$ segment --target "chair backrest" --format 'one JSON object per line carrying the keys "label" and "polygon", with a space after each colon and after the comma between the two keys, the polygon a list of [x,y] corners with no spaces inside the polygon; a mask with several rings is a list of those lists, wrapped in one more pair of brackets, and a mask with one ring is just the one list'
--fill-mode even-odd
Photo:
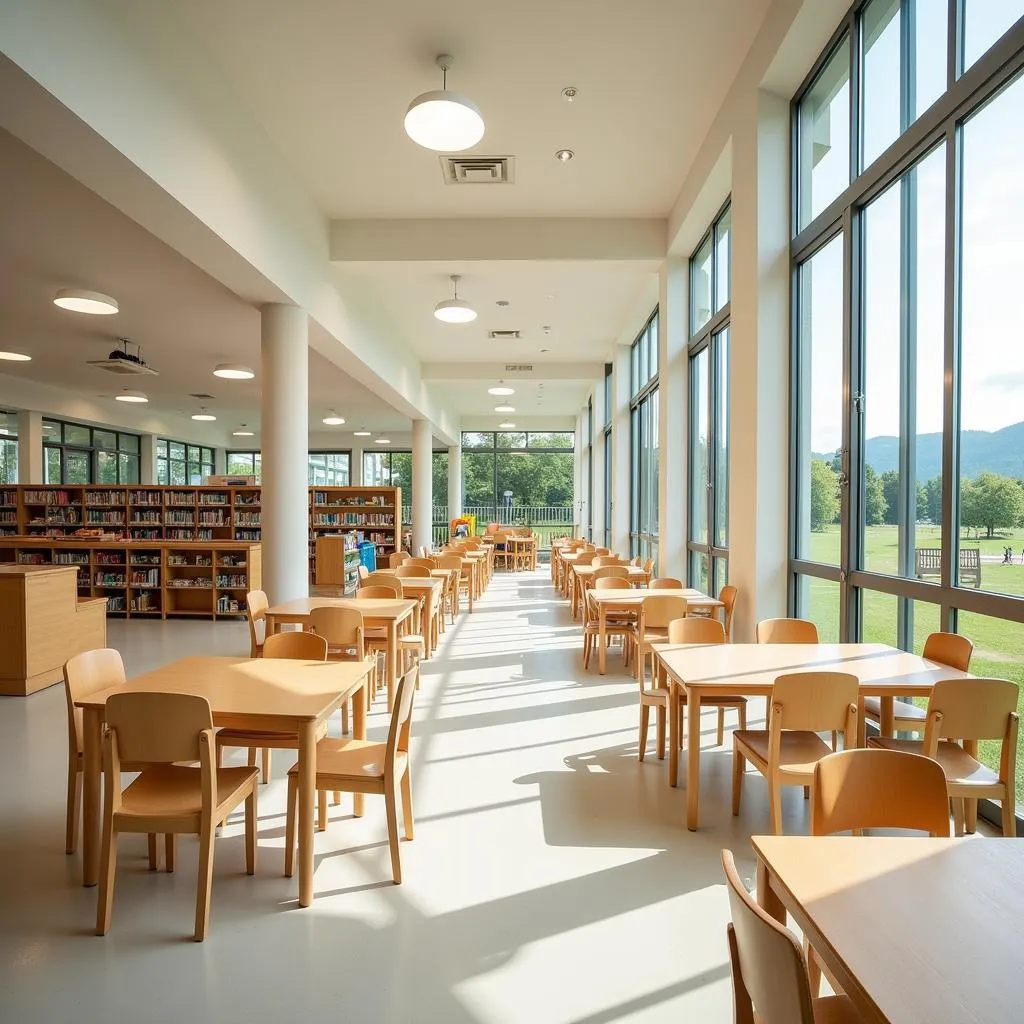
{"label": "chair backrest", "polygon": [[814,1016],[806,965],[801,947],[795,936],[757,905],[747,892],[736,870],[732,852],[723,849],[721,855],[728,888],[732,922],[728,933],[737,1022],[754,1022],[754,1008],[762,1024],[813,1024]]}
{"label": "chair backrest", "polygon": [[687,617],[671,620],[668,625],[668,643],[723,644],[727,641],[724,627],[718,620],[704,617]]}
{"label": "chair backrest", "polygon": [[629,564],[634,567],[641,568],[643,563],[641,556],[636,556],[630,560]]}
{"label": "chair backrest", "polygon": [[611,554],[610,548],[604,547],[595,547],[591,545],[588,545],[588,550],[592,550],[596,556],[607,556]]}
{"label": "chair backrest", "polygon": [[364,581],[360,584],[359,591],[361,592],[365,586],[383,586],[388,588],[393,592],[393,596],[401,598],[403,595],[401,584],[396,576],[383,573],[375,572],[368,575]]}
{"label": "chair backrest", "polygon": [[361,564],[357,566],[357,573],[360,580],[364,580],[368,577],[369,573],[368,569],[365,565]]}
{"label": "chair backrest", "polygon": [[648,558],[643,564],[643,568],[645,572],[649,575],[653,572],[654,564],[653,558]]}
{"label": "chair backrest", "polygon": [[648,629],[667,629],[669,623],[675,619],[684,618],[687,613],[687,602],[685,597],[674,595],[650,595],[643,598],[641,605],[640,620],[641,634]]}
{"label": "chair backrest", "polygon": [[[263,658],[315,661],[325,661],[328,653],[328,641],[324,635],[305,631],[290,631],[270,635],[264,643]],[[319,609],[313,609],[314,614]]]}
{"label": "chair backrest", "polygon": [[938,762],[918,754],[903,751],[869,748],[855,748],[831,754],[816,763],[811,798],[811,835],[823,835],[863,828],[900,828],[926,831],[934,837],[949,837],[949,800],[945,775]]}
{"label": "chair backrest", "polygon": [[388,563],[388,567],[394,569],[403,564],[409,557],[408,553],[404,551],[395,551],[389,555]]}
{"label": "chair backrest", "polygon": [[246,599],[247,617],[250,635],[250,657],[257,657],[259,648],[266,636],[266,614],[269,607],[269,603],[266,593],[261,590],[247,592]]}
{"label": "chair backrest", "polygon": [[596,557],[593,552],[585,551],[578,554],[575,560],[574,564],[578,566],[585,566],[593,564]]}
{"label": "chair backrest", "polygon": [[684,589],[684,584],[680,579],[669,577],[661,577],[650,580],[649,588],[653,590],[664,589]]}
{"label": "chair backrest", "polygon": [[196,761],[202,758],[200,734],[213,728],[211,709],[207,698],[190,694],[150,692],[125,692],[111,695],[106,702],[105,714],[108,729],[116,734],[118,759],[139,764],[159,764]]}
{"label": "chair backrest", "polygon": [[856,715],[859,696],[859,680],[850,673],[809,671],[779,675],[774,681],[770,705],[769,730],[779,729],[813,731],[817,732],[834,730],[846,732],[846,745],[852,748],[856,734],[848,731],[856,726]]}
{"label": "chair backrest", "polygon": [[726,585],[721,588],[718,598],[723,604],[724,620],[724,629],[727,637],[731,636],[731,628],[736,600],[738,596],[738,589],[732,585]]}
{"label": "chair backrest", "polygon": [[807,620],[791,618],[771,618],[759,621],[755,629],[755,638],[757,643],[769,644],[774,643],[797,643],[814,644],[818,643],[818,632],[815,624]]}
{"label": "chair backrest", "polygon": [[922,655],[925,659],[947,665],[962,671],[968,671],[973,651],[973,642],[963,635],[944,632],[934,632],[927,637],[923,648]]}
{"label": "chair backrest", "polygon": [[627,565],[621,559],[613,555],[596,555],[591,564],[599,568],[613,566],[617,566],[621,567]]}
{"label": "chair backrest", "polygon": [[629,579],[629,570],[628,566],[613,564],[609,564],[598,567],[594,572],[592,578],[596,581],[600,579],[614,578]]}
{"label": "chair backrest", "polygon": [[605,590],[614,589],[631,590],[630,583],[627,577],[623,575],[619,575],[597,576],[596,573],[593,585],[595,590]]}
{"label": "chair backrest", "polygon": [[945,738],[960,740],[1005,739],[1016,726],[1016,712],[1019,690],[1018,684],[1009,680],[992,678],[966,678],[936,681],[928,704],[923,751],[930,756],[935,753],[938,741]]}
{"label": "chair backrest", "polygon": [[428,556],[408,559],[404,564],[405,567],[414,566],[420,566],[429,570],[438,567],[436,558]]}
{"label": "chair backrest", "polygon": [[126,681],[124,666],[120,653],[116,649],[104,648],[84,652],[69,659],[63,666],[69,730],[69,749],[76,753],[83,751],[83,710],[76,707],[74,702],[99,691],[122,684]]}
{"label": "chair backrest", "polygon": [[455,570],[461,570],[462,566],[462,558],[457,554],[441,554],[436,559],[438,568],[450,571]]}
{"label": "chair backrest", "polygon": [[408,751],[412,709],[419,670],[419,663],[413,662],[401,679],[400,678],[386,743],[385,772],[393,770],[396,753]]}
{"label": "chair backrest", "polygon": [[[356,596],[357,599],[386,599],[390,600],[397,599],[401,599],[402,593],[396,593],[394,588],[381,585],[361,585],[358,590]],[[396,586],[401,587],[400,581],[396,579],[395,582]]]}
{"label": "chair backrest", "polygon": [[420,565],[411,565],[407,563],[395,569],[395,575],[397,579],[430,578],[430,569]]}
{"label": "chair backrest", "polygon": [[365,655],[363,614],[356,608],[331,606],[319,606],[312,609],[310,615],[310,626],[314,633],[330,647],[352,649],[355,656],[360,658]]}

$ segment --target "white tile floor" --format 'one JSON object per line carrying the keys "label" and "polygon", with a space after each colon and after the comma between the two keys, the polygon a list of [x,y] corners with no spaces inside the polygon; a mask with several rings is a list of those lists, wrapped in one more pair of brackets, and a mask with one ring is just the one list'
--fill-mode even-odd
{"label": "white tile floor", "polygon": [[[727,905],[717,855],[723,844],[734,848],[749,879],[752,866],[747,835],[769,829],[763,780],[749,778],[742,818],[728,814],[730,745],[704,757],[701,831],[691,835],[683,825],[685,790],[667,787],[663,762],[636,760],[636,690],[613,653],[607,677],[582,671],[579,630],[541,572],[497,577],[472,616],[464,614],[425,669],[415,711],[413,749],[416,840],[403,844],[404,885],[391,884],[382,803],[368,798],[365,818],[354,819],[349,802],[333,809],[329,830],[316,838],[316,903],[303,911],[296,905],[296,882],[281,876],[285,753],[277,753],[273,781],[260,791],[259,862],[255,878],[244,875],[240,827],[231,825],[217,844],[210,937],[202,945],[191,942],[197,843],[185,836],[174,875],[147,872],[142,837],[122,840],[112,930],[105,939],[93,936],[96,890],[80,887],[80,859],[63,854],[66,723],[62,688],[56,686],[26,699],[0,700],[0,1021],[214,1021],[509,1022],[730,1021],[731,1011],[725,932]],[[188,653],[243,653],[248,647],[244,623],[110,622],[110,643],[122,650],[130,675]],[[794,790],[784,803],[791,828],[806,830],[804,802]],[[387,720],[379,700],[370,719],[371,735],[383,736]],[[704,743],[714,743],[712,713],[707,714]]]}

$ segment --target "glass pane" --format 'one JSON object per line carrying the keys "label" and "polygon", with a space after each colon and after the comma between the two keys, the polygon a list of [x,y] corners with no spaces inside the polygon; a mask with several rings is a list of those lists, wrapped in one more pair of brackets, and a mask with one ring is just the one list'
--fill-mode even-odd
{"label": "glass pane", "polygon": [[604,546],[610,547],[611,539],[611,529],[613,494],[613,484],[612,467],[613,457],[610,431],[604,434],[604,493],[605,497],[604,506]]}
{"label": "glass pane", "polygon": [[697,333],[701,327],[709,321],[712,315],[712,267],[713,257],[712,238],[709,234],[691,261],[691,308],[690,331],[691,336]]}
{"label": "glass pane", "polygon": [[119,483],[126,484],[139,483],[139,457],[135,455],[121,453],[119,456]]}
{"label": "glass pane", "polygon": [[915,71],[913,100],[909,105],[915,119],[923,113],[947,90],[947,77],[948,4],[943,0],[918,1],[914,9],[914,34],[909,44],[911,49],[911,65]]}
{"label": "glass pane", "polygon": [[707,511],[707,492],[709,465],[709,412],[708,408],[709,384],[709,351],[706,347],[690,359],[690,404],[691,412],[690,435],[690,489],[689,540],[707,544],[708,534]]}
{"label": "glass pane", "polygon": [[16,484],[18,480],[18,442],[5,437],[0,439],[0,483],[7,484]]}
{"label": "glass pane", "polygon": [[867,590],[860,590],[861,610],[861,641],[867,643],[883,643],[894,647],[898,646],[898,598],[894,595]]}
{"label": "glass pane", "polygon": [[164,458],[157,459],[157,474],[156,483],[159,485],[169,485],[169,474],[168,461]]}
{"label": "glass pane", "polygon": [[42,428],[44,440],[57,443],[61,442],[61,426],[59,422],[43,418],[42,423]]}
{"label": "glass pane", "polygon": [[964,0],[964,52],[963,69],[968,69],[1019,19],[1024,15],[1024,0]]}
{"label": "glass pane", "polygon": [[497,499],[501,522],[519,525],[571,525],[573,520],[573,458],[572,454],[507,452],[499,452],[496,457],[497,485]]}
{"label": "glass pane", "polygon": [[866,208],[864,216],[864,437],[864,567],[874,572],[915,577],[937,582],[941,540],[941,481],[944,375],[944,226],[945,148],[940,146]]}
{"label": "glass pane", "polygon": [[184,461],[180,460],[171,460],[169,464],[170,472],[170,484],[174,486],[184,486],[187,482],[186,465]]}
{"label": "glass pane", "polygon": [[689,578],[688,582],[690,586],[704,593],[709,593],[709,558],[707,553],[702,551],[691,551],[689,558]]}
{"label": "glass pane", "polygon": [[[971,639],[975,646],[970,666],[971,673],[977,676],[1012,680],[1020,686],[1017,710],[1018,715],[1024,714],[1024,624],[978,614],[959,611],[957,618],[957,631]],[[983,740],[979,745],[979,759],[995,772],[999,770],[1000,742]],[[1024,744],[1018,743],[1015,771],[1017,800],[1024,798]]]}
{"label": "glass pane", "polygon": [[103,484],[116,484],[118,480],[118,457],[116,452],[99,451],[96,455],[97,470],[96,483]]}
{"label": "glass pane", "polygon": [[64,449],[64,476],[63,483],[72,484],[86,484],[91,482],[91,456],[90,452]]}
{"label": "glass pane", "polygon": [[850,170],[850,102],[849,89],[850,45],[848,37],[841,42],[799,104],[799,157],[798,174],[799,212],[798,227],[803,229],[834,199],[848,186]]}
{"label": "glass pane", "polygon": [[611,423],[613,411],[612,374],[606,372],[604,380],[604,422],[606,425]]}
{"label": "glass pane", "polygon": [[656,314],[650,324],[648,336],[649,350],[649,376],[652,378],[657,375],[659,364],[659,318]]}
{"label": "glass pane", "polygon": [[1024,498],[1021,423],[1024,418],[1024,347],[1016,342],[1015,324],[1019,321],[1019,287],[1024,275],[1024,253],[1018,241],[1024,228],[1024,199],[1020,187],[1019,169],[1024,163],[1024,78],[1019,78],[965,124],[963,132],[960,407],[960,505],[961,545],[959,561],[959,585],[1012,594],[1024,594]]}
{"label": "glass pane", "polygon": [[180,442],[170,441],[168,447],[169,456],[171,459],[184,460],[186,445]]}
{"label": "glass pane", "polygon": [[713,338],[712,344],[716,363],[715,426],[716,448],[714,474],[715,546],[726,547],[728,543],[729,414],[729,328],[727,327]]}
{"label": "glass pane", "polygon": [[840,584],[833,581],[802,575],[798,577],[797,600],[798,616],[816,623],[820,643],[835,643],[840,641],[839,620]]}
{"label": "glass pane", "polygon": [[[911,623],[910,627],[912,639],[910,646],[914,654],[922,655],[926,638],[932,633],[941,629],[941,610],[939,606],[927,602],[908,600]],[[920,700],[921,705],[927,704],[927,700]]]}
{"label": "glass pane", "polygon": [[400,452],[396,451],[391,453],[390,481],[388,485],[401,488],[403,492],[403,502],[411,506],[412,496],[412,452]]}
{"label": "glass pane", "polygon": [[728,560],[724,558],[713,558],[714,582],[714,587],[712,593],[717,596],[728,582]]}
{"label": "glass pane", "polygon": [[91,446],[91,428],[69,423],[63,425],[63,439],[65,444],[72,444],[87,447]]}
{"label": "glass pane", "polygon": [[839,452],[842,442],[843,346],[843,237],[838,235],[799,268],[799,337],[797,397],[798,523],[797,553],[801,557],[832,564],[839,564],[840,536]]}
{"label": "glass pane", "polygon": [[506,449],[513,448],[525,448],[527,441],[526,432],[498,432],[496,435],[496,443],[497,447]]}
{"label": "glass pane", "polygon": [[653,539],[659,534],[659,482],[660,460],[659,421],[659,392],[655,389],[647,400],[650,411],[647,466],[648,502],[647,530]]}
{"label": "glass pane", "polygon": [[494,435],[490,432],[464,432],[462,435],[462,444],[463,448],[492,448],[494,445]]}
{"label": "glass pane", "polygon": [[495,469],[494,455],[490,453],[477,453],[469,452],[463,454],[463,507],[466,514],[475,514],[480,522],[486,523],[494,518],[496,505],[494,473]]}
{"label": "glass pane", "polygon": [[555,432],[530,432],[527,436],[527,446],[532,449],[543,448],[574,449],[575,437],[575,432],[557,431]]}
{"label": "glass pane", "polygon": [[[239,452],[227,452],[227,474],[235,476],[254,476],[253,457],[252,453]],[[190,473],[194,465],[198,472],[198,464],[190,461],[189,466]]]}
{"label": "glass pane", "polygon": [[17,428],[17,414],[4,411],[0,411],[0,436],[5,436],[11,438],[17,438],[18,431]]}
{"label": "glass pane", "polygon": [[97,448],[116,450],[117,446],[117,436],[116,432],[99,430],[100,429],[93,430],[93,446]]}
{"label": "glass pane", "polygon": [[59,447],[53,446],[44,446],[45,462],[45,467],[44,482],[48,484],[58,484],[62,483],[61,474],[61,451]]}
{"label": "glass pane", "polygon": [[433,510],[433,522],[437,524],[447,524],[450,518],[448,514],[448,492],[449,458],[447,451],[434,451],[432,459],[432,488]]}
{"label": "glass pane", "polygon": [[123,433],[118,433],[118,447],[120,451],[138,454],[140,450],[140,439],[138,435]]}
{"label": "glass pane", "polygon": [[730,301],[731,287],[731,205],[725,211],[716,225],[715,232],[715,285],[716,293],[715,312],[719,311]]}

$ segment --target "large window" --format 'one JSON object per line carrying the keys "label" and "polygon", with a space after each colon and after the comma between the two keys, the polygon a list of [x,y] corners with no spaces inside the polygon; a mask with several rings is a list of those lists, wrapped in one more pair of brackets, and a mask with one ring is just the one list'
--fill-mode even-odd
{"label": "large window", "polygon": [[18,438],[17,417],[15,413],[0,410],[0,484],[16,484],[18,480]]}
{"label": "large window", "polygon": [[717,593],[728,579],[729,373],[729,323],[731,280],[731,206],[726,202],[690,261],[690,293],[691,297],[689,359],[690,401],[689,452],[688,577],[692,586]]}
{"label": "large window", "polygon": [[631,488],[630,555],[657,559],[659,501],[659,433],[658,346],[659,318],[657,309],[631,346]]}
{"label": "large window", "polygon": [[[795,284],[792,479],[795,512],[791,559],[793,612],[815,620],[824,636],[885,642],[918,652],[931,630],[960,630],[975,642],[972,671],[1024,682],[1024,351],[1018,342],[1018,285],[1024,277],[1024,199],[1019,170],[1024,160],[1024,1],[925,3],[921,0],[873,0],[853,6],[793,107],[798,144],[794,183],[798,199],[792,254]],[[1024,797],[1024,753],[1018,748],[1017,799]],[[837,153],[852,172],[848,179],[834,166]],[[980,751],[994,765],[994,748]]]}
{"label": "large window", "polygon": [[50,484],[130,484],[139,482],[140,440],[139,435],[44,418],[42,422],[44,465],[44,482]]}
{"label": "large window", "polygon": [[228,475],[247,476],[255,477],[256,483],[262,483],[262,461],[261,452],[252,450],[247,451],[229,450],[226,454],[226,468]]}
{"label": "large window", "polygon": [[[214,474],[214,453],[212,448],[166,439],[160,437],[157,441],[157,483],[164,485],[201,485],[206,477]],[[252,475],[251,464],[234,469],[229,466],[229,472],[239,475]]]}
{"label": "large window", "polygon": [[584,464],[585,480],[584,486],[587,494],[587,506],[585,532],[587,540],[593,540],[593,503],[594,499],[593,460],[593,436],[594,432],[593,411],[593,400],[589,397],[584,416],[584,426],[583,437],[585,449],[585,460]]}
{"label": "large window", "polygon": [[[412,453],[408,450],[389,450],[385,451],[363,451],[363,486],[392,486],[402,488],[402,524],[409,527],[412,522]],[[447,503],[448,455],[447,450],[434,450],[432,454],[432,523],[435,541],[447,542],[449,520]]]}
{"label": "large window", "polygon": [[613,459],[612,426],[614,413],[613,364],[607,362],[605,366],[604,387],[604,401],[605,421],[603,427],[604,449],[603,464],[604,498],[604,519],[603,546],[610,548],[612,535],[613,485],[613,475],[612,471]]}
{"label": "large window", "polygon": [[309,451],[308,456],[308,483],[312,486],[348,486],[350,482],[350,467],[351,453],[347,451]]}

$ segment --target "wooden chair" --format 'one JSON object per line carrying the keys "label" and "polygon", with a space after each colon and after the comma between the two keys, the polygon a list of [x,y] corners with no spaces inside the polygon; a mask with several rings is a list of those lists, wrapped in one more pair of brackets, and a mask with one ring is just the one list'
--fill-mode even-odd
{"label": "wooden chair", "polygon": [[[96,933],[104,936],[110,927],[116,867],[117,838],[121,832],[164,833],[167,838],[167,871],[174,870],[174,836],[179,833],[198,834],[200,843],[194,939],[202,942],[209,926],[215,828],[244,800],[246,872],[254,875],[257,849],[257,769],[253,767],[218,768],[215,764],[212,713],[207,699],[196,695],[147,692],[112,694],[106,703],[107,728],[104,739],[105,792]],[[127,762],[146,765],[135,779],[122,791],[119,777]],[[186,763],[199,761],[198,768]]]}
{"label": "wooden chair", "polygon": [[[261,777],[263,785],[269,781],[271,773],[271,749],[298,750],[298,733],[261,732],[253,730],[224,728],[216,733],[217,764],[222,765],[223,748],[228,747],[247,747],[247,764],[251,767],[256,765],[256,749],[261,750]],[[294,660],[325,661],[328,656],[328,640],[309,632],[291,631],[269,635],[264,645],[263,657]]]}
{"label": "wooden chair", "polygon": [[269,607],[269,603],[266,593],[261,590],[247,592],[246,599],[247,618],[250,636],[250,658],[260,657],[262,653],[263,643],[266,637],[266,614]]}
{"label": "wooden chair", "polygon": [[[974,643],[962,635],[943,632],[936,632],[929,635],[925,642],[922,655],[925,659],[952,667],[960,671],[968,672]],[[927,711],[915,704],[896,700],[894,704],[894,727],[896,731],[924,732]],[[881,723],[881,697],[867,696],[863,702],[865,718]]]}
{"label": "wooden chair", "polygon": [[460,594],[464,590],[468,596],[471,583],[468,566],[463,566],[461,557],[457,555],[442,555],[437,558],[438,568],[447,570],[450,574],[446,587],[451,618],[453,624],[460,605]]}
{"label": "wooden chair", "polygon": [[599,579],[618,578],[629,580],[629,570],[628,566],[617,564],[605,564],[596,568],[591,578],[595,581]]}
{"label": "wooden chair", "polygon": [[[406,840],[413,840],[414,828],[411,789],[409,746],[412,705],[419,673],[419,665],[413,662],[400,680],[387,738],[384,743],[365,740],[350,740],[327,737],[317,742],[315,787],[318,792],[341,791],[357,794],[380,794],[384,796],[394,884],[402,882],[397,817],[398,794],[400,790]],[[298,771],[296,766],[289,772],[288,781],[284,873],[289,878],[293,872],[297,813]]]}
{"label": "wooden chair", "polygon": [[628,564],[614,555],[596,555],[593,559],[591,564],[598,568],[614,566],[619,567],[625,566]]}
{"label": "wooden chair", "polygon": [[666,589],[684,589],[684,585],[682,581],[676,578],[668,577],[661,577],[650,580],[649,589],[653,590]]}
{"label": "wooden chair", "polygon": [[[367,642],[362,613],[354,607],[319,606],[312,609],[309,618],[310,634],[323,639],[327,644],[326,661],[361,661],[366,658]],[[349,734],[349,700],[341,704],[341,726],[343,734]],[[370,694],[376,694],[378,681],[374,670],[370,679]]]}
{"label": "wooden chair", "polygon": [[593,552],[597,556],[607,556],[611,554],[610,548],[605,547],[598,547],[588,544],[586,549]]}
{"label": "wooden chair", "polygon": [[[736,587],[731,585],[726,585],[721,588],[718,597],[723,606],[723,618],[726,637],[727,642],[731,642],[731,628],[738,591]],[[703,608],[694,608],[689,613],[690,617],[714,617],[716,613],[713,609]]]}
{"label": "wooden chair", "polygon": [[409,559],[409,554],[404,551],[395,551],[389,555],[388,562],[388,567],[392,569],[396,569]]}
{"label": "wooden chair", "polygon": [[369,571],[367,567],[360,563],[357,567],[357,574],[360,581],[364,580],[369,576]]}
{"label": "wooden chair", "polygon": [[807,620],[792,618],[771,618],[762,620],[755,625],[755,642],[763,644],[781,644],[785,643],[812,644],[818,643],[818,632],[815,624]]}
{"label": "wooden chair", "polygon": [[643,562],[643,566],[642,566],[645,573],[650,577],[653,572],[654,566],[654,562],[653,558],[649,558]]}
{"label": "wooden chair", "polygon": [[734,744],[732,814],[738,816],[746,761],[750,762],[768,781],[772,829],[775,834],[781,834],[781,787],[788,786],[810,787],[815,763],[832,752],[818,735],[818,731],[843,730],[847,749],[855,744],[859,682],[852,674],[833,672],[802,672],[782,675],[775,678],[770,704],[768,730],[740,730],[733,733]]}
{"label": "wooden chair", "polygon": [[736,870],[733,854],[728,850],[722,850],[721,855],[728,888],[732,923],[726,927],[732,972],[735,1024],[821,1024],[860,1024],[862,1019],[846,996],[835,996],[819,999],[812,998],[804,957],[799,943],[792,933],[763,910],[748,894]]}
{"label": "wooden chair", "polygon": [[[629,612],[614,613],[606,611],[606,641],[609,645],[614,638],[620,638],[623,646],[623,666],[629,666],[629,638],[635,631],[635,613]],[[598,610],[585,596],[584,602],[583,655],[584,669],[588,669],[594,643],[599,637],[600,632]],[[594,590],[630,589],[628,581],[620,577],[609,576],[595,579]]]}
{"label": "wooden chair", "polygon": [[419,557],[407,559],[403,566],[421,566],[429,571],[438,567],[436,557]]}
{"label": "wooden chair", "polygon": [[[868,746],[921,754],[937,761],[944,772],[948,794],[952,800],[956,836],[976,831],[977,799],[993,799],[1001,801],[1003,836],[1015,837],[1015,771],[1019,723],[1016,711],[1019,691],[1017,683],[988,677],[936,681],[928,703],[925,731],[923,740],[870,737]],[[977,760],[979,740],[1001,740],[999,772],[994,772]]]}
{"label": "wooden chair", "polygon": [[494,548],[494,558],[496,568],[500,562],[500,565],[507,570],[510,569],[513,557],[508,544],[508,534],[505,532],[497,532],[493,534]]}
{"label": "wooden chair", "polygon": [[367,597],[363,592],[367,587],[384,587],[390,591],[390,596],[401,600],[403,593],[400,581],[396,576],[384,573],[376,572],[368,575],[360,584],[357,591],[357,597]]}
{"label": "wooden chair", "polygon": [[637,679],[642,680],[646,673],[647,658],[650,658],[652,666],[652,680],[657,674],[656,658],[651,646],[654,643],[667,642],[669,623],[676,619],[685,618],[687,614],[687,602],[685,598],[677,595],[651,595],[644,598],[640,605],[636,633],[637,655],[636,659]]}
{"label": "wooden chair", "polygon": [[412,578],[430,578],[431,569],[420,565],[411,565],[407,563],[395,569],[395,575],[397,579]]}
{"label": "wooden chair", "polygon": [[[671,621],[668,626],[667,642],[671,643],[694,644],[723,644],[727,642],[725,629],[717,619],[691,617],[688,613],[687,617]],[[702,706],[717,707],[717,745],[721,746],[724,741],[724,720],[726,708],[734,708],[738,711],[739,727],[742,731],[747,728],[746,716],[747,698],[741,695],[723,695],[723,696],[703,698],[701,702]],[[685,689],[680,691],[680,705],[685,707],[687,700]]]}

